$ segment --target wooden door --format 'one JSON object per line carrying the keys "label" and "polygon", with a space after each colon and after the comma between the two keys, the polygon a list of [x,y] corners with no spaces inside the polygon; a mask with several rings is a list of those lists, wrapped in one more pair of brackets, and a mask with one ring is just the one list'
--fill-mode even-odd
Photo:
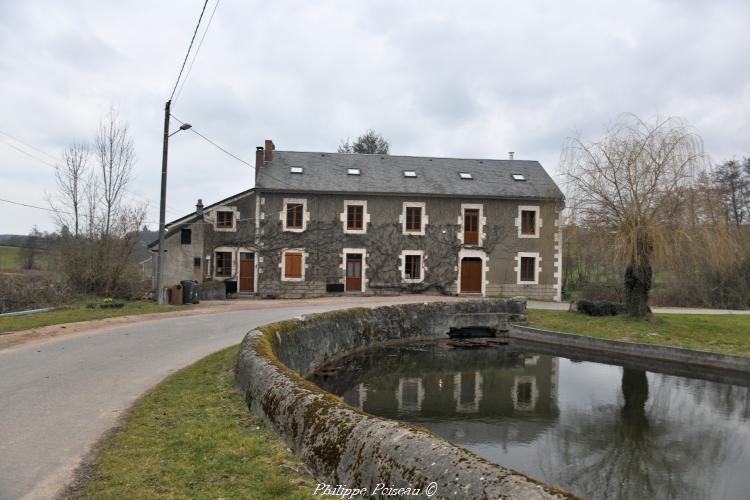
{"label": "wooden door", "polygon": [[482,275],[482,269],[483,263],[481,258],[464,258],[461,262],[461,293],[481,293],[482,289],[481,285]]}
{"label": "wooden door", "polygon": [[249,252],[240,252],[239,281],[239,292],[254,292],[254,254]]}
{"label": "wooden door", "polygon": [[466,209],[464,213],[464,244],[469,245],[479,245],[479,209]]}
{"label": "wooden door", "polygon": [[360,292],[362,289],[362,254],[346,254],[346,291]]}

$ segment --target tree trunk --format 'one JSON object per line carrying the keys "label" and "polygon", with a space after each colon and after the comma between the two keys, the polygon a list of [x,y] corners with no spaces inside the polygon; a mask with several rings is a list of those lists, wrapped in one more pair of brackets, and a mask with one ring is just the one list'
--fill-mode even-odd
{"label": "tree trunk", "polygon": [[625,305],[627,314],[632,317],[639,318],[646,318],[651,312],[648,303],[649,293],[652,283],[652,270],[650,262],[646,261],[641,264],[636,265],[632,264],[626,268],[624,281],[625,289]]}

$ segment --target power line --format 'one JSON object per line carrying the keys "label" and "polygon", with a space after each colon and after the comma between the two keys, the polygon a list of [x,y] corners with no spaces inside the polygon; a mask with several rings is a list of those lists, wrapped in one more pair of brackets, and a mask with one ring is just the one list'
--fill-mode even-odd
{"label": "power line", "polygon": [[50,212],[56,213],[58,212],[67,214],[72,215],[71,213],[38,206],[34,205],[27,204],[6,199],[0,198],[0,202],[4,202],[7,203],[36,209],[43,210]]}
{"label": "power line", "polygon": [[[194,127],[191,127],[189,130],[196,134],[226,154],[254,169],[256,167],[239,157],[220,146],[216,143],[204,135],[196,131]],[[173,115],[170,116],[181,124],[185,123]]]}
{"label": "power line", "polygon": [[44,164],[54,169],[58,168],[53,164],[49,163],[49,162],[38,157],[16,146],[5,141],[1,141],[6,145]]}
{"label": "power line", "polygon": [[202,46],[204,40],[209,29],[219,4],[221,0],[217,0],[208,22],[191,61],[184,79],[174,99],[173,106],[179,98],[187,80],[189,78],[193,65]]}
{"label": "power line", "polygon": [[171,101],[174,96],[176,90],[179,83],[190,53],[203,16],[208,2],[208,0],[205,0],[199,19],[192,37],[180,71],[172,92],[170,96],[169,101]]}
{"label": "power line", "polygon": [[[55,209],[42,207],[38,206],[10,200],[0,198],[0,202],[3,202],[15,205],[42,210],[49,212],[56,213],[60,213],[68,215],[74,215],[74,213],[62,210]],[[79,213],[79,217],[88,218],[89,214]],[[147,220],[146,219],[145,223],[156,223],[155,221]]]}
{"label": "power line", "polygon": [[56,161],[60,159],[49,154],[41,149],[34,146],[20,139],[0,130],[0,134],[5,136],[22,144],[41,153],[50,158]]}

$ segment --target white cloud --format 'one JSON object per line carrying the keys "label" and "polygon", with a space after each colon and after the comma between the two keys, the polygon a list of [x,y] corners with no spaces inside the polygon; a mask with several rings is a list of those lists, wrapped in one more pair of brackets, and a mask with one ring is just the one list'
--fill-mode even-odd
{"label": "white cloud", "polygon": [[[673,114],[685,117],[703,136],[706,148],[716,161],[749,154],[745,135],[750,123],[750,67],[745,51],[750,44],[750,33],[745,26],[750,7],[745,1],[679,2],[675,0],[623,2],[457,2],[298,2],[222,2],[173,114],[253,164],[255,146],[272,137],[280,149],[334,151],[340,140],[373,126],[391,140],[394,153],[445,156],[503,157],[513,149],[519,158],[538,159],[554,173],[563,140],[577,131],[594,138],[621,112],[630,111],[645,117]],[[150,219],[157,219],[163,107],[176,77],[202,2],[55,2],[51,1],[0,3],[0,61],[1,129],[57,155],[70,141],[91,139],[99,119],[113,102],[131,125],[139,157],[133,191],[152,200]],[[191,210],[197,197],[210,202],[252,186],[253,170],[216,150],[192,133],[184,132],[170,139],[169,216]],[[53,190],[52,170],[7,147],[0,137],[0,197],[44,205],[43,190]],[[52,229],[52,223],[44,212],[1,205],[0,232],[27,232],[33,224]]]}

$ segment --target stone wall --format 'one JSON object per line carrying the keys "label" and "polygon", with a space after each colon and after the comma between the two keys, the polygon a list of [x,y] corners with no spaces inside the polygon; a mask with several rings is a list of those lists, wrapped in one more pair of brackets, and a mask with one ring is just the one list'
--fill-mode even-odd
{"label": "stone wall", "polygon": [[512,299],[403,305],[368,309],[351,309],[268,325],[248,333],[241,346],[236,367],[236,377],[251,410],[262,416],[308,466],[319,480],[372,490],[379,482],[395,487],[427,488],[434,481],[436,488],[434,498],[504,498],[508,499],[571,498],[567,494],[521,474],[490,462],[423,429],[366,414],[302,378],[320,365],[338,357],[379,344],[420,339],[445,337],[456,317],[456,326],[465,326],[475,314],[474,325],[505,329],[508,322],[525,320],[526,311],[524,299]]}
{"label": "stone wall", "polygon": [[[336,195],[312,195],[260,192],[261,216],[259,291],[286,297],[326,295],[326,284],[344,282],[344,248],[366,250],[364,266],[365,291],[372,294],[393,293],[456,293],[458,288],[460,252],[469,251],[485,259],[485,295],[520,295],[547,300],[559,300],[561,258],[558,254],[560,233],[559,208],[553,201],[504,200],[500,199],[482,200],[447,197]],[[481,246],[467,246],[462,243],[462,205],[471,204],[482,209]],[[285,249],[302,249],[306,252],[304,281],[282,281],[281,276],[281,252]],[[425,235],[403,234],[401,220],[403,202],[423,203],[426,217]],[[284,199],[305,199],[306,224],[303,232],[283,231]],[[420,283],[408,283],[402,280],[401,268],[401,251],[422,251],[424,256],[424,277]],[[346,200],[362,202],[366,206],[365,217],[367,231],[363,234],[346,234],[344,230],[344,204]],[[539,238],[519,238],[519,206],[538,206],[540,225]],[[518,285],[518,252],[538,253],[538,284]]]}

